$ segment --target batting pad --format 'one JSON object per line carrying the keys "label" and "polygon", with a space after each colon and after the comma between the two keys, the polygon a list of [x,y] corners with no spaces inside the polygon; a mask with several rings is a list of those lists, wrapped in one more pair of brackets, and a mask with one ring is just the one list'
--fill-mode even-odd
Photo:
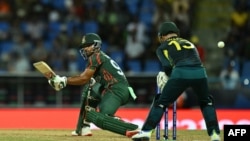
{"label": "batting pad", "polygon": [[111,131],[112,132],[117,133],[121,135],[126,135],[126,131],[129,131],[134,130],[138,128],[138,125],[137,125],[130,123],[122,121],[113,117],[108,116],[98,112],[92,111],[88,111],[86,116],[86,120],[93,123],[98,127],[102,129]]}

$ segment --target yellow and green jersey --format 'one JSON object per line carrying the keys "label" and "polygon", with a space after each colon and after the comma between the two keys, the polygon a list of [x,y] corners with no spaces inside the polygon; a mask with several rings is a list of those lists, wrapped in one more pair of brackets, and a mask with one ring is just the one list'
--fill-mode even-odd
{"label": "yellow and green jersey", "polygon": [[171,76],[171,78],[184,78],[188,79],[197,78],[202,78],[207,77],[206,72],[203,66],[201,61],[197,50],[194,44],[187,40],[182,38],[177,37],[173,37],[168,39],[164,42],[157,48],[156,53],[163,66],[164,70],[168,76]]}

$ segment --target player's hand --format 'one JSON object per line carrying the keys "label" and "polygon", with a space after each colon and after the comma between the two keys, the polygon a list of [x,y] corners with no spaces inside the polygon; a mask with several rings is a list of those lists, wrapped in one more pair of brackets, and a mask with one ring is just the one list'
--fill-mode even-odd
{"label": "player's hand", "polygon": [[57,91],[59,91],[65,87],[66,87],[67,83],[67,77],[63,76],[63,77],[58,76],[60,75],[56,75],[56,76],[48,80],[48,83]]}
{"label": "player's hand", "polygon": [[160,71],[157,76],[157,85],[161,92],[162,92],[163,89],[168,80],[168,76],[165,74],[165,72]]}
{"label": "player's hand", "polygon": [[95,79],[91,77],[90,82],[89,80],[89,85],[90,87],[95,86],[93,85],[97,82],[96,81]]}

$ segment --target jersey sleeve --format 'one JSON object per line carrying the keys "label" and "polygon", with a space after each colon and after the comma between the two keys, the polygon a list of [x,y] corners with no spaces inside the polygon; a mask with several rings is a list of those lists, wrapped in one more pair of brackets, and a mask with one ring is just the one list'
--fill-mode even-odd
{"label": "jersey sleeve", "polygon": [[102,63],[102,61],[100,53],[96,53],[94,54],[88,58],[88,61],[87,68],[94,70],[96,70]]}
{"label": "jersey sleeve", "polygon": [[163,70],[166,74],[166,75],[170,76],[172,71],[172,66],[169,60],[168,59],[166,54],[167,52],[166,51],[168,50],[165,50],[165,55],[164,53],[164,49],[161,48],[163,47],[159,47],[156,51],[157,56],[160,61],[162,65]]}

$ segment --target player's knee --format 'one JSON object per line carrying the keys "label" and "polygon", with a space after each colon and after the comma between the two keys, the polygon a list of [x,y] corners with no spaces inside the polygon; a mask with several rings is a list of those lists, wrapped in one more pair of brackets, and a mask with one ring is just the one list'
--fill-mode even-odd
{"label": "player's knee", "polygon": [[167,106],[168,107],[170,104],[169,102],[169,104],[163,103],[160,101],[159,102],[160,94],[157,94],[154,99],[153,104],[153,106],[159,107],[165,110]]}
{"label": "player's knee", "polygon": [[213,97],[212,95],[209,95],[207,99],[205,100],[200,101],[200,105],[201,109],[202,109],[207,106],[214,106],[214,104],[213,100],[214,102]]}
{"label": "player's knee", "polygon": [[164,104],[160,104],[162,103],[155,102],[153,106],[155,107],[159,107],[163,109],[164,110],[165,110],[167,106]]}

